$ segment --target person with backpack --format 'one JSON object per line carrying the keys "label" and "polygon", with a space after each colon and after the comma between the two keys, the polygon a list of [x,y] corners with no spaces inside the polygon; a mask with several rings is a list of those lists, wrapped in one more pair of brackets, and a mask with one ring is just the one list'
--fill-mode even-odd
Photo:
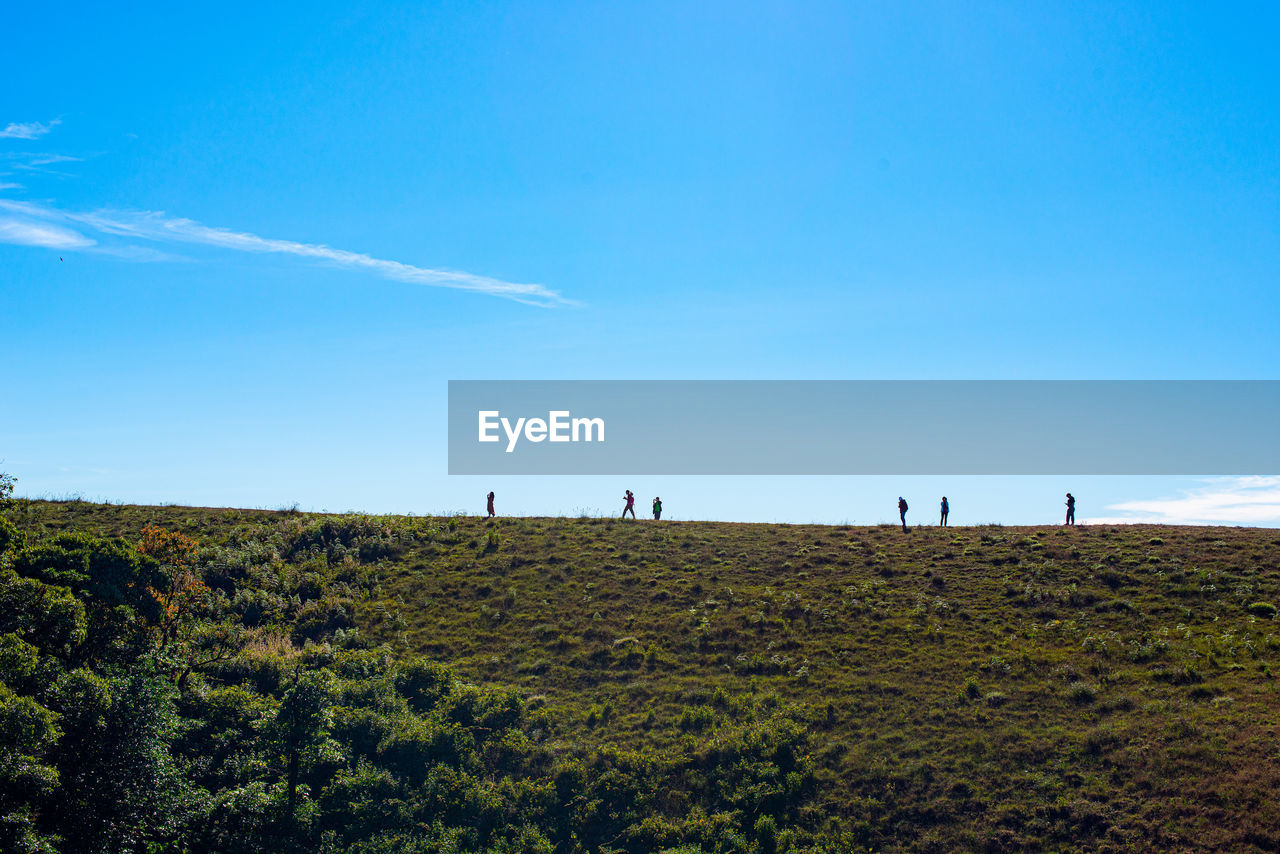
{"label": "person with backpack", "polygon": [[662,509],[662,503],[660,497],[654,497],[652,507],[654,521],[655,520],[660,520]]}
{"label": "person with backpack", "polygon": [[949,503],[947,497],[943,496],[941,500],[940,511],[940,526],[944,527],[948,526]]}
{"label": "person with backpack", "polygon": [[636,518],[634,509],[635,497],[631,490],[625,490],[625,499],[626,503],[621,518],[625,519],[628,512],[631,513],[633,520]]}
{"label": "person with backpack", "polygon": [[496,515],[494,506],[495,496],[494,491],[490,491],[487,496],[487,512],[489,517],[493,517]]}
{"label": "person with backpack", "polygon": [[907,531],[907,525],[905,521],[905,517],[908,510],[908,505],[905,499],[900,496],[898,500],[898,508],[903,529],[904,532]]}
{"label": "person with backpack", "polygon": [[1066,495],[1066,504],[1067,510],[1064,525],[1075,526],[1075,509],[1076,499],[1069,491]]}

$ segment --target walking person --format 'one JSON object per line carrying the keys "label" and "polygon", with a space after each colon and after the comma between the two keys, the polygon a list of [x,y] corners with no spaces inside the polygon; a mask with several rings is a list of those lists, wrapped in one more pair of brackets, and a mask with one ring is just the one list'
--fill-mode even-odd
{"label": "walking person", "polygon": [[1076,499],[1069,491],[1066,495],[1066,504],[1067,510],[1064,525],[1075,526],[1075,509]]}
{"label": "walking person", "polygon": [[487,509],[488,517],[493,517],[496,515],[494,506],[495,496],[495,492],[491,491],[487,494]]}
{"label": "walking person", "polygon": [[662,509],[662,503],[660,497],[654,497],[652,507],[654,521],[655,520],[660,520]]}
{"label": "walking person", "polygon": [[900,496],[898,500],[898,508],[902,525],[903,531],[907,532],[907,525],[905,519],[906,514],[908,510],[908,505],[905,499]]}
{"label": "walking person", "polygon": [[949,503],[947,497],[943,496],[941,500],[940,511],[940,526],[944,527],[948,526]]}
{"label": "walking person", "polygon": [[628,512],[630,512],[633,520],[636,518],[634,509],[635,497],[631,490],[625,490],[625,499],[626,503],[621,518],[625,519]]}

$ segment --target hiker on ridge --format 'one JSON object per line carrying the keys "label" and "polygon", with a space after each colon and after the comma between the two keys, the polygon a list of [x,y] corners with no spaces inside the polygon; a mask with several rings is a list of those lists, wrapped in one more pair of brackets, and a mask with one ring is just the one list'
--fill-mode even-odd
{"label": "hiker on ridge", "polygon": [[625,490],[625,499],[626,503],[621,518],[625,519],[628,512],[631,513],[633,520],[636,518],[634,509],[635,497],[631,490]]}
{"label": "hiker on ridge", "polygon": [[1075,509],[1076,499],[1069,491],[1066,495],[1066,505],[1067,509],[1066,514],[1065,525],[1075,526]]}
{"label": "hiker on ridge", "polygon": [[948,526],[949,503],[947,497],[943,496],[941,500],[940,511],[940,526]]}
{"label": "hiker on ridge", "polygon": [[662,505],[660,497],[654,497],[652,508],[653,512],[653,516],[655,520],[660,520],[662,509]]}
{"label": "hiker on ridge", "polygon": [[903,529],[904,532],[907,531],[907,525],[905,521],[905,517],[908,509],[908,505],[905,499],[900,496],[898,500],[898,508]]}
{"label": "hiker on ridge", "polygon": [[496,515],[494,506],[495,496],[494,491],[490,491],[487,496],[487,512],[489,517],[493,517]]}

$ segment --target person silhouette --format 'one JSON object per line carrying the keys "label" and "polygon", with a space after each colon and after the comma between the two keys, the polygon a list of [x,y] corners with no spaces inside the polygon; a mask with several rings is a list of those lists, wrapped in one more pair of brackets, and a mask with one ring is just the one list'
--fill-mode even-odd
{"label": "person silhouette", "polygon": [[1074,526],[1075,524],[1075,509],[1076,499],[1069,491],[1066,495],[1066,518],[1064,524]]}
{"label": "person silhouette", "polygon": [[940,511],[940,526],[947,526],[948,524],[949,505],[947,497],[943,496],[941,500]]}
{"label": "person silhouette", "polygon": [[662,509],[662,503],[660,497],[655,497],[652,504],[653,518],[656,520],[660,520]]}
{"label": "person silhouette", "polygon": [[489,517],[493,517],[496,515],[494,506],[495,496],[495,492],[491,491],[487,494],[487,512]]}
{"label": "person silhouette", "polygon": [[628,512],[630,512],[633,520],[636,518],[634,509],[635,499],[634,495],[631,490],[625,490],[625,499],[626,503],[621,518],[625,519]]}
{"label": "person silhouette", "polygon": [[903,531],[907,531],[907,525],[905,521],[905,517],[908,510],[908,505],[905,499],[900,496],[898,500],[898,508],[900,515]]}

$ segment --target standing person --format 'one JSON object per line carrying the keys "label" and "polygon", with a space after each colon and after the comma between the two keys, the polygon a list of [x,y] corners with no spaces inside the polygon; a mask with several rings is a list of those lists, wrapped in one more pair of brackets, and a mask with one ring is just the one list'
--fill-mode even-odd
{"label": "standing person", "polygon": [[941,500],[940,511],[940,526],[946,527],[948,524],[949,504],[946,496],[943,496]]}
{"label": "standing person", "polygon": [[631,513],[633,520],[636,518],[634,509],[635,499],[634,495],[631,490],[625,490],[625,499],[626,503],[621,518],[625,519],[628,512]]}
{"label": "standing person", "polygon": [[655,497],[652,506],[653,516],[655,520],[660,520],[662,509],[662,505],[660,497]]}
{"label": "standing person", "polygon": [[1066,514],[1065,525],[1075,526],[1075,509],[1076,499],[1069,491],[1066,495],[1066,505],[1067,509]]}
{"label": "standing person", "polygon": [[494,506],[495,496],[494,491],[490,491],[487,496],[487,512],[489,517],[493,517],[496,515]]}
{"label": "standing person", "polygon": [[898,508],[903,529],[904,532],[907,531],[907,525],[905,521],[905,517],[908,509],[908,505],[905,499],[900,496],[898,500]]}

